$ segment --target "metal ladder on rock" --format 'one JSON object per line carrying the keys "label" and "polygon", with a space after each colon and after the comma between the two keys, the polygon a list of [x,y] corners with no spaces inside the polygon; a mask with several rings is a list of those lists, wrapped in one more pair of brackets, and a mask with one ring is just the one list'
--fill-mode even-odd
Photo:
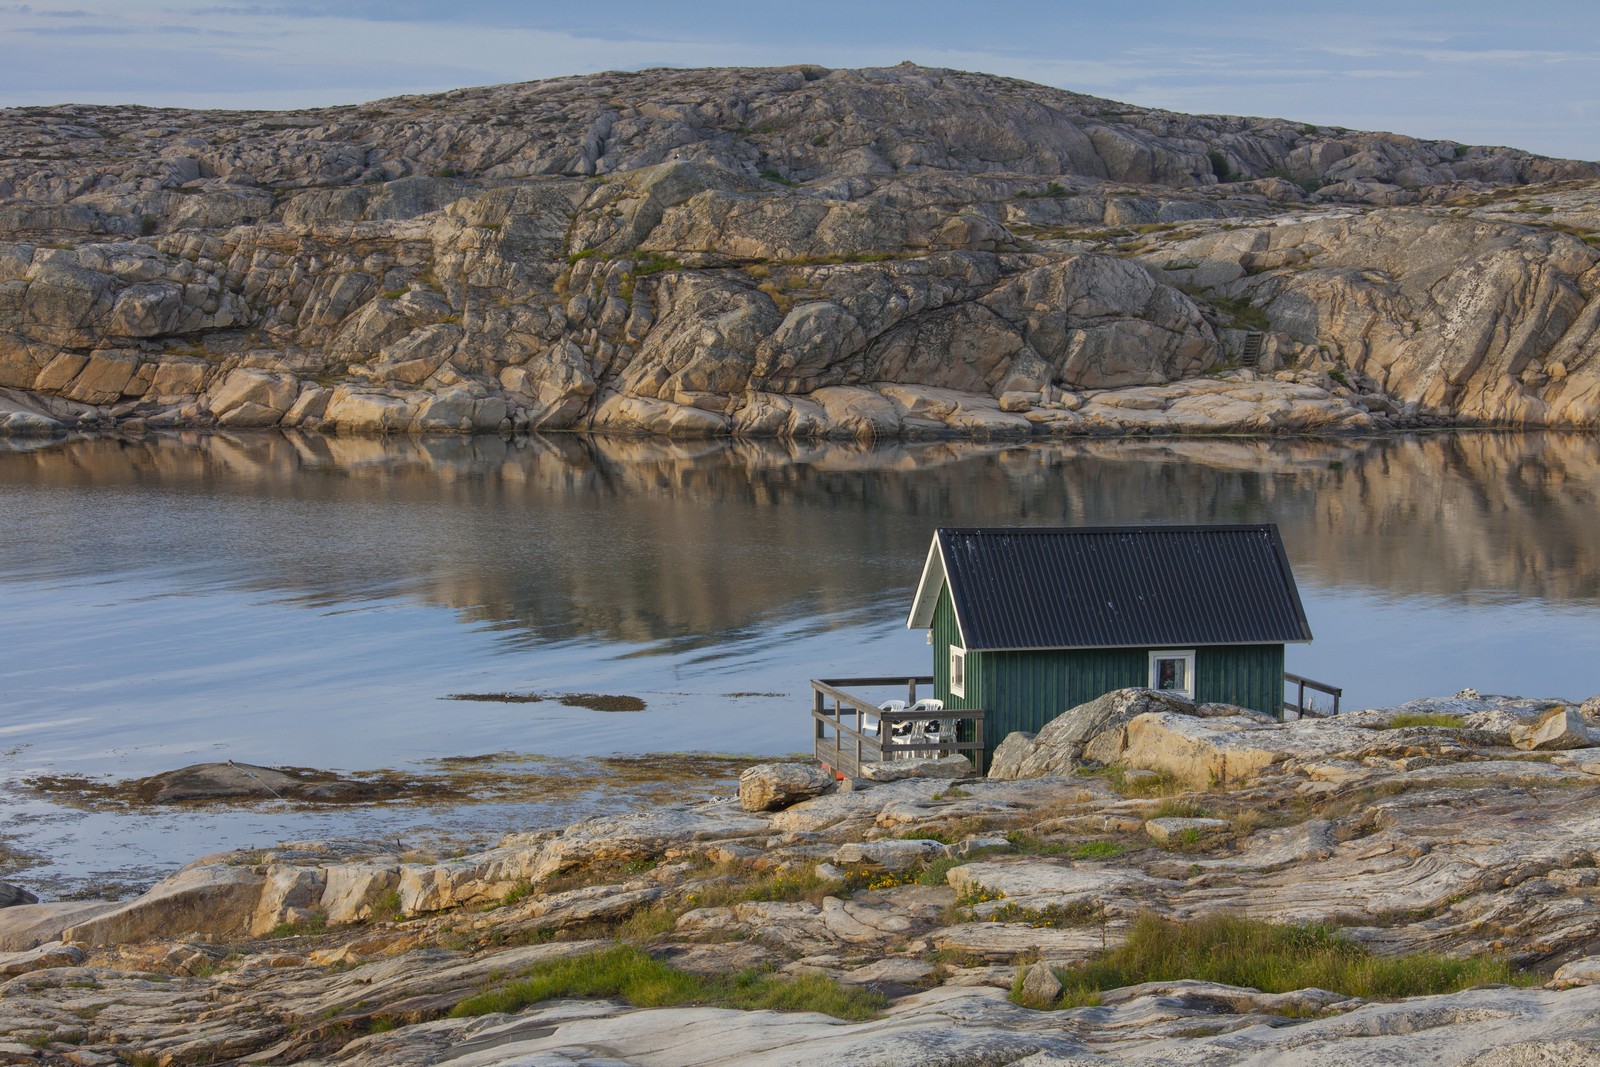
{"label": "metal ladder on rock", "polygon": [[1264,345],[1265,334],[1261,332],[1250,332],[1246,336],[1239,358],[1239,366],[1243,368],[1257,368]]}

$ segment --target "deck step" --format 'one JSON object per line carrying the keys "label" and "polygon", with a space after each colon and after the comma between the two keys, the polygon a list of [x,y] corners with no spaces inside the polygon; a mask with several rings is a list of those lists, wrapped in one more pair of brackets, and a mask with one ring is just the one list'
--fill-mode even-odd
{"label": "deck step", "polygon": [[1246,337],[1239,359],[1239,366],[1247,368],[1254,368],[1258,366],[1261,354],[1264,346],[1265,336],[1264,332],[1249,332]]}

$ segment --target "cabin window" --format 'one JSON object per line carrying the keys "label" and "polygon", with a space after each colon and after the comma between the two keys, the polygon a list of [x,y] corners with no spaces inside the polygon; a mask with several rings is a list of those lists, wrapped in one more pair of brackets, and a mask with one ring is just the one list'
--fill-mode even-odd
{"label": "cabin window", "polygon": [[950,667],[949,690],[953,696],[965,696],[965,670],[964,666],[965,650],[953,647],[950,650]]}
{"label": "cabin window", "polygon": [[1194,679],[1195,651],[1191,650],[1175,651],[1174,650],[1152,651],[1149,655],[1149,687],[1153,689],[1178,692],[1191,698],[1195,696]]}

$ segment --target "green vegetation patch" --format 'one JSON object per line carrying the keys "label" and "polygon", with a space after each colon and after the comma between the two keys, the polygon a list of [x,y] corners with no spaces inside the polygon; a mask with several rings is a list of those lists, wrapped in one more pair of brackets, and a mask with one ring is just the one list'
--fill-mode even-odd
{"label": "green vegetation patch", "polygon": [[663,1007],[690,1004],[753,1010],[818,1011],[841,1019],[862,1020],[876,1017],[887,1004],[886,997],[864,989],[845,987],[828,978],[813,975],[790,977],[759,969],[711,977],[700,976],[673,968],[633,945],[616,945],[596,951],[537,964],[520,979],[461,1001],[449,1014],[457,1018],[516,1011],[544,1000],[572,997],[618,997],[637,1007]]}
{"label": "green vegetation patch", "polygon": [[1488,957],[1457,959],[1429,952],[1379,958],[1331,928],[1322,924],[1280,925],[1226,914],[1182,923],[1145,914],[1136,919],[1123,945],[1079,966],[1057,972],[1065,989],[1057,1007],[1066,1008],[1098,1003],[1101,992],[1147,982],[1201,980],[1279,993],[1314,987],[1368,999],[1390,999],[1447,993],[1487,984],[1532,985],[1540,978],[1514,969],[1505,960]]}

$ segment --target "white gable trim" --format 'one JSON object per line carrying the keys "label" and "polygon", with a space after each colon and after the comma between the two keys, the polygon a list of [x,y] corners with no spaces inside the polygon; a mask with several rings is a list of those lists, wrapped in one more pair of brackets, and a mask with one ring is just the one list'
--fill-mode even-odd
{"label": "white gable trim", "polygon": [[[907,629],[931,629],[934,614],[941,590],[947,586],[947,573],[943,556],[943,545],[938,533],[935,532],[913,602],[907,623]],[[961,621],[959,609],[952,596],[952,605],[954,609],[957,628],[963,648],[968,644]]]}

